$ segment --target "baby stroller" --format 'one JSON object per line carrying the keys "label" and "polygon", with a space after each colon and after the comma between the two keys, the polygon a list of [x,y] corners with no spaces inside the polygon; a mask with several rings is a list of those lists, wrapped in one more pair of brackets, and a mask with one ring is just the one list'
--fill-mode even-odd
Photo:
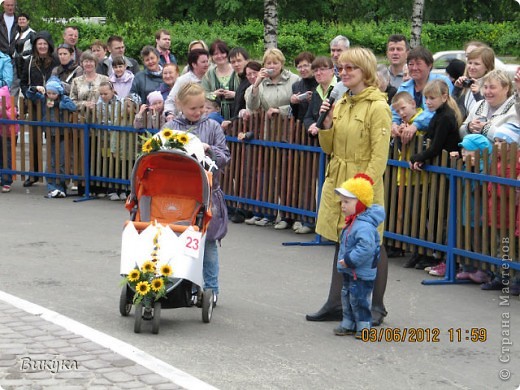
{"label": "baby stroller", "polygon": [[[158,334],[161,309],[197,306],[202,307],[202,321],[208,324],[211,320],[214,303],[214,294],[212,289],[200,289],[203,284],[202,269],[206,231],[211,217],[211,187],[212,179],[211,168],[212,162],[205,154],[200,140],[192,134],[182,133],[189,137],[187,144],[181,149],[170,149],[162,147],[138,158],[133,169],[131,180],[131,193],[125,206],[130,211],[130,219],[123,230],[120,274],[126,278],[121,292],[119,308],[121,316],[129,316],[134,302],[134,296],[138,297],[136,286],[131,284],[128,278],[132,271],[139,270],[144,263],[152,261],[157,270],[166,264],[170,266],[172,273],[164,278],[164,294],[157,300],[144,299],[135,304],[135,317],[134,332],[140,333],[143,320],[152,322],[152,333]],[[161,140],[162,132],[153,137],[157,140]],[[160,142],[161,147],[166,142]]]}

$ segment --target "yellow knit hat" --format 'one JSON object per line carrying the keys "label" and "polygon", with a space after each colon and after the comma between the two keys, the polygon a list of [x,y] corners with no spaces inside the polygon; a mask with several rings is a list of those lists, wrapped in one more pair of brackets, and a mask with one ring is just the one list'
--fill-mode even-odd
{"label": "yellow knit hat", "polygon": [[352,178],[342,183],[341,187],[335,189],[335,192],[340,195],[350,198],[354,198],[358,199],[361,203],[367,207],[370,207],[373,203],[374,196],[373,185],[373,181],[368,175],[360,173],[362,174],[357,174]]}

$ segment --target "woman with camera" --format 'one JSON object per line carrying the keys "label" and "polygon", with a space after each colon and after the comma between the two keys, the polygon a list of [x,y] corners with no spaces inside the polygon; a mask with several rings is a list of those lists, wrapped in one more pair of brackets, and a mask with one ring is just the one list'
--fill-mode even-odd
{"label": "woman with camera", "polygon": [[494,51],[490,48],[486,46],[482,46],[474,49],[468,53],[465,74],[457,79],[454,83],[454,90],[453,95],[457,102],[464,119],[466,118],[473,106],[484,98],[481,93],[481,80],[486,74],[494,69],[494,64],[495,58]]}
{"label": "woman with camera", "polygon": [[249,110],[254,111],[260,108],[264,109],[267,113],[268,118],[271,118],[274,114],[289,115],[290,99],[292,95],[292,85],[298,81],[298,76],[288,70],[284,69],[285,57],[279,49],[271,48],[264,53],[263,60],[263,67],[258,74],[257,80],[250,90],[246,94],[246,105]]}
{"label": "woman with camera", "polygon": [[292,87],[293,94],[290,99],[292,115],[302,123],[308,108],[312,95],[318,84],[314,76],[314,72],[311,65],[315,58],[313,54],[309,52],[302,52],[294,59],[295,66],[300,76],[300,80],[293,84]]}

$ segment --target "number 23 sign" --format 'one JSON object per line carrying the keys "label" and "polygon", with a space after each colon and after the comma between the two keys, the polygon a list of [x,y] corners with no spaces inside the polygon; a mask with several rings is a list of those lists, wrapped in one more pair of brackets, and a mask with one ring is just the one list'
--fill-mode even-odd
{"label": "number 23 sign", "polygon": [[202,243],[202,234],[199,232],[191,231],[187,231],[184,241],[184,251],[185,255],[195,258],[199,257],[200,250]]}

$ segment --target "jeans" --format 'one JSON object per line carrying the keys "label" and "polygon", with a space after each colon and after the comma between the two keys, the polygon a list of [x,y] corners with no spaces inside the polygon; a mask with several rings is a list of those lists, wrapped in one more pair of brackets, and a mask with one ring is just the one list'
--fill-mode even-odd
{"label": "jeans", "polygon": [[[63,139],[60,139],[59,146],[59,169],[56,169],[56,158],[55,137],[53,136],[47,141],[51,142],[51,168],[46,170],[49,173],[61,174],[65,174],[65,143]],[[52,191],[56,189],[65,192],[65,187],[61,179],[47,177],[47,190]]]}
{"label": "jeans", "polygon": [[[3,152],[3,137],[0,133],[0,167],[7,169],[12,169],[12,157],[11,138],[6,138],[7,154],[7,164],[5,167],[3,164],[4,159]],[[0,186],[8,185],[12,185],[13,181],[12,175],[8,174],[3,174],[0,178]]]}
{"label": "jeans", "polygon": [[219,289],[218,279],[219,271],[219,262],[217,244],[217,240],[206,240],[204,249],[203,268],[204,289],[209,288],[213,289],[214,293],[218,295]]}
{"label": "jeans", "polygon": [[371,298],[374,285],[374,281],[361,280],[361,279],[354,280],[353,276],[343,272],[343,286],[341,294],[342,301],[343,319],[341,323],[341,327],[351,330],[355,330],[360,333],[365,328],[370,329],[372,317],[371,316]]}

